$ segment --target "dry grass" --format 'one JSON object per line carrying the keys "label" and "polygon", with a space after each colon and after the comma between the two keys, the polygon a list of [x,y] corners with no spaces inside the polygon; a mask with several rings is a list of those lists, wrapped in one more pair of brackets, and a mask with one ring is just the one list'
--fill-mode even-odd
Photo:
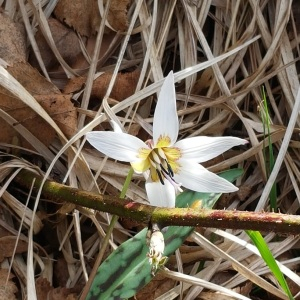
{"label": "dry grass", "polygon": [[[108,214],[92,212],[67,206],[61,207],[59,212],[46,210],[52,205],[43,203],[40,193],[36,196],[36,201],[25,208],[26,195],[7,188],[20,168],[29,168],[55,178],[71,186],[91,191],[119,195],[130,166],[103,157],[85,143],[84,134],[97,126],[108,128],[107,120],[111,118],[123,126],[126,131],[145,139],[152,133],[153,107],[164,76],[171,68],[175,72],[178,112],[180,120],[180,138],[201,135],[232,135],[249,139],[249,146],[242,151],[229,151],[223,156],[207,165],[214,172],[238,166],[245,168],[244,176],[237,181],[241,191],[231,197],[223,198],[220,205],[229,209],[248,210],[269,210],[269,189],[276,181],[278,194],[278,207],[282,213],[295,214],[299,212],[300,197],[299,182],[300,174],[299,111],[300,99],[297,95],[299,88],[298,64],[299,50],[298,20],[300,14],[295,0],[292,8],[291,1],[257,1],[253,0],[231,1],[155,1],[137,0],[130,8],[128,14],[129,24],[127,33],[118,34],[105,28],[105,21],[101,22],[94,43],[97,49],[108,36],[114,37],[104,59],[97,64],[98,52],[90,53],[89,67],[80,69],[68,64],[60,54],[50,32],[46,16],[50,15],[55,5],[55,1],[37,1],[46,11],[46,15],[32,11],[30,1],[1,1],[3,9],[12,19],[27,22],[27,37],[32,48],[36,49],[34,35],[37,28],[41,29],[62,67],[48,71],[37,51],[42,73],[60,88],[64,87],[68,77],[75,77],[79,74],[87,76],[85,88],[73,96],[79,103],[78,131],[71,139],[65,136],[53,119],[34,98],[4,68],[0,68],[1,85],[35,111],[56,131],[57,138],[48,146],[41,142],[20,123],[15,129],[33,146],[27,150],[17,144],[1,143],[2,162],[0,166],[1,194],[1,224],[14,236],[22,225],[20,237],[29,242],[29,260],[20,254],[2,262],[2,266],[12,264],[12,271],[17,277],[23,297],[27,289],[34,293],[27,299],[35,299],[35,285],[34,278],[38,273],[52,283],[53,273],[65,271],[65,286],[78,293],[89,275],[90,267],[95,259],[111,218]],[[243,232],[206,229],[191,236],[188,244],[181,249],[182,257],[171,258],[173,268],[181,265],[183,273],[216,283],[245,295],[253,289],[254,283],[284,299],[279,288],[271,285],[274,279],[254,248],[247,244],[247,237]],[[299,247],[298,237],[278,237],[273,233],[264,233],[276,259],[281,262],[282,271],[296,286],[294,294],[300,289],[299,260],[295,254]],[[263,125],[258,109],[262,101],[261,91],[263,84],[266,90],[270,112],[271,134],[277,165],[270,177],[266,173],[263,149],[269,142],[263,135]],[[185,285],[172,287],[157,299],[172,299],[184,291],[184,299],[219,299],[217,294],[194,284],[190,277],[184,277]],[[134,94],[126,99],[116,102],[110,95],[119,72],[130,72],[136,69],[140,71]],[[91,96],[93,79],[108,71],[113,73],[98,110],[92,110]],[[118,223],[110,240],[107,254],[128,238],[133,232],[128,224]],[[127,194],[128,198],[136,201],[147,202],[142,176],[136,175]],[[52,228],[56,243],[39,239],[33,244],[33,235],[41,231],[41,223]],[[0,115],[9,125],[17,122],[8,112],[1,109]],[[240,50],[215,64],[215,58],[233,49]],[[212,232],[216,234],[217,242],[213,245],[206,239]],[[198,272],[200,261],[206,261],[204,270]],[[246,41],[252,42],[244,48]],[[82,46],[82,51],[86,54],[87,50]],[[36,161],[40,162],[40,167],[35,165]],[[54,262],[53,258],[64,266]]]}

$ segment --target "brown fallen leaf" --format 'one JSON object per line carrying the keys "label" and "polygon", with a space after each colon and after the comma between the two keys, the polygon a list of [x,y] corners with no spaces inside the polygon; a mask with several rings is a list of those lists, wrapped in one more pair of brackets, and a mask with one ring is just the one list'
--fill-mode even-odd
{"label": "brown fallen leaf", "polygon": [[[82,52],[79,42],[79,39],[73,28],[66,26],[56,19],[54,18],[48,18],[48,24],[52,33],[52,37],[59,52],[68,65],[75,70],[84,70],[81,72],[88,72],[89,64]],[[51,71],[53,75],[56,70],[60,71],[61,69],[60,65],[56,57],[46,41],[41,30],[39,30],[35,36],[44,63],[47,69]],[[99,59],[103,57],[107,50],[110,46],[116,34],[112,30],[108,34],[104,34],[100,48]],[[92,57],[94,51],[96,36],[94,35],[88,38],[82,37],[82,41],[86,48],[87,53]],[[34,67],[38,69],[40,68],[34,53],[32,49],[29,55],[29,63]]]}
{"label": "brown fallen leaf", "polygon": [[0,57],[5,60],[8,64],[12,64],[16,62],[25,61],[26,57],[26,40],[25,31],[23,25],[18,23],[13,22],[5,13],[0,13]]}
{"label": "brown fallen leaf", "polygon": [[253,187],[249,185],[245,185],[245,184],[241,186],[240,186],[238,191],[237,194],[238,198],[242,201],[245,201],[246,198],[250,196],[252,188]]}
{"label": "brown fallen leaf", "polygon": [[[78,32],[82,35],[86,36],[90,36],[96,33],[99,28],[101,17],[99,12],[98,1],[96,0],[84,0],[86,1],[78,0],[60,0],[57,5],[54,11],[55,16],[60,20],[65,23],[72,27]],[[131,0],[112,0],[108,16],[108,21],[110,25],[114,30],[119,31],[126,31],[128,26],[127,13],[127,8]]]}
{"label": "brown fallen leaf", "polygon": [[155,299],[162,295],[174,287],[175,283],[175,281],[164,276],[160,274],[157,274],[149,283],[136,294],[135,298],[138,300],[149,299],[147,300]]}
{"label": "brown fallen leaf", "polygon": [[[25,60],[26,54],[24,49],[25,41],[25,37],[20,27],[4,14],[0,12],[0,36],[1,40],[0,47],[0,57],[10,64],[7,70],[27,91],[32,94],[48,113],[57,123],[65,134],[69,137],[73,135],[76,131],[77,117],[76,111],[68,95],[62,95],[58,88],[46,79],[34,68],[29,65]],[[52,142],[55,136],[55,130],[31,109],[0,85],[0,108],[16,120],[16,125],[20,123],[24,126],[36,137],[47,146]],[[0,127],[1,129],[0,142],[7,143],[13,143],[16,137],[22,146],[32,149],[33,148],[18,132],[0,117]]]}
{"label": "brown fallen leaf", "polygon": [[[128,73],[120,73],[118,74],[110,96],[110,98],[120,101],[125,99],[133,94],[134,94],[139,77],[140,74],[138,70]],[[92,88],[91,97],[102,99],[107,91],[107,88],[111,79],[112,75],[111,73],[104,73],[95,80]],[[82,89],[86,81],[86,77],[77,77],[70,80],[64,89],[64,93],[68,94],[76,92]]]}
{"label": "brown fallen leaf", "polygon": [[17,299],[15,295],[18,291],[18,290],[15,284],[12,280],[13,277],[15,277],[11,274],[9,274],[9,279],[7,283],[8,270],[4,269],[0,269],[0,299],[7,299],[12,300]]}
{"label": "brown fallen leaf", "polygon": [[53,271],[54,271],[53,275],[53,279],[56,285],[60,286],[64,286],[66,285],[69,278],[68,265],[65,259],[62,255],[59,255],[59,256],[55,262]]}
{"label": "brown fallen leaf", "polygon": [[[58,286],[65,287],[70,277],[70,275],[68,269],[68,262],[67,264],[66,259],[63,255],[59,255],[54,263],[53,274],[53,281],[55,285],[56,286]],[[83,278],[82,278],[78,280],[76,284],[70,291],[71,292],[76,294],[81,292],[86,283]]]}
{"label": "brown fallen leaf", "polygon": [[[2,262],[3,261],[5,257],[12,257],[16,242],[16,237],[11,235],[9,232],[5,232],[1,227],[0,234],[0,262]],[[16,248],[15,253],[22,253],[27,252],[28,248],[28,244],[24,241],[23,240],[19,240]]]}
{"label": "brown fallen leaf", "polygon": [[64,287],[60,287],[56,288],[52,287],[47,279],[42,277],[39,277],[36,281],[36,289],[37,299],[40,300],[46,300],[44,299],[53,300],[73,300],[77,299],[76,295],[71,291],[73,290]]}
{"label": "brown fallen leaf", "polygon": [[119,31],[125,32],[127,30],[128,26],[127,12],[127,8],[130,4],[130,0],[112,0],[111,2],[110,11],[108,15],[108,21],[114,30]]}
{"label": "brown fallen leaf", "polygon": [[[116,35],[117,34],[112,31],[109,32],[104,34],[102,40],[100,47],[99,54],[99,66],[103,66],[108,59],[113,55],[113,50],[109,50],[109,52],[107,52],[108,50],[111,46]],[[82,74],[86,74],[88,70],[89,66],[89,64],[85,57],[82,55],[77,58],[75,64],[71,66],[75,69],[81,70],[85,70],[84,73],[80,73]],[[86,44],[86,50],[90,57],[93,57],[94,52],[96,44],[97,37],[94,35],[90,37],[89,37]],[[108,55],[106,54],[109,53]]]}
{"label": "brown fallen leaf", "polygon": [[50,94],[48,95],[34,95],[35,98],[48,113],[63,132],[67,137],[72,137],[76,130],[77,118],[76,111],[71,101],[71,95],[57,94]]}
{"label": "brown fallen leaf", "polygon": [[83,0],[85,1],[79,0],[59,0],[54,11],[55,16],[61,21],[65,23],[73,28],[82,35],[86,36],[90,36],[96,33],[96,31],[99,27],[100,21],[100,15],[98,7],[97,0]]}
{"label": "brown fallen leaf", "polygon": [[[38,71],[26,63],[18,63],[8,68],[9,73],[15,77],[35,98],[48,113],[57,123],[57,124],[68,137],[72,136],[76,132],[77,116],[76,111],[71,101],[71,97],[68,95],[64,95],[51,83],[47,81],[44,77],[40,75]],[[24,126],[36,137],[47,146],[51,144],[55,136],[55,132],[53,128],[39,116],[30,108],[24,104],[21,100],[17,99],[7,91],[7,90],[0,86],[0,108],[16,119],[16,121]],[[0,142],[11,143],[13,138],[16,137],[19,139],[21,145],[28,148],[32,148],[15,130],[2,119],[0,119],[1,133]]]}
{"label": "brown fallen leaf", "polygon": [[[59,52],[65,61],[71,66],[76,63],[77,57],[82,53],[78,38],[76,34],[72,29],[67,27],[57,20],[53,18],[49,18],[48,23],[56,46]],[[35,36],[43,61],[47,69],[53,70],[55,68],[59,65],[58,61],[45,39],[41,30],[39,30]],[[39,66],[34,54],[33,53],[30,55],[29,62],[33,67],[38,68]]]}

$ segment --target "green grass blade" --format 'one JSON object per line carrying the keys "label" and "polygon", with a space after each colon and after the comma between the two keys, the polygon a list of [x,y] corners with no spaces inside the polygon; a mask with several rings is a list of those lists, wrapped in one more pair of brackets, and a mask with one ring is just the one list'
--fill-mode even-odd
{"label": "green grass blade", "polygon": [[260,233],[261,232],[247,230],[246,232],[251,239],[252,241],[259,251],[262,257],[278,281],[280,285],[284,291],[291,300],[294,299],[290,291],[286,281],[275,260],[267,244],[264,239]]}
{"label": "green grass blade", "polygon": [[[263,135],[265,140],[267,134],[268,140],[268,158],[266,154],[266,148],[264,144],[263,149],[263,153],[265,165],[266,173],[268,177],[271,173],[273,169],[275,163],[274,154],[273,148],[271,140],[271,132],[270,127],[271,125],[268,105],[267,103],[267,99],[264,87],[263,85],[262,90],[262,104],[259,108],[260,113],[263,125]],[[276,212],[277,208],[277,191],[276,184],[275,182],[271,189],[270,194],[270,206],[272,211]]]}

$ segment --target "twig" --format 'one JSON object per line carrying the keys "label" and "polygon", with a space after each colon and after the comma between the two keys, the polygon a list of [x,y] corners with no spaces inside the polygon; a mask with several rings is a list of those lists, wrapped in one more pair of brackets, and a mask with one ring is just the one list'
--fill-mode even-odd
{"label": "twig", "polygon": [[[81,190],[57,183],[53,181],[47,180],[43,187],[43,196],[48,199],[60,203],[68,202],[96,210],[106,212],[147,224],[151,221],[158,224],[163,227],[168,226],[183,226],[221,228],[248,230],[257,230],[266,232],[273,231],[279,233],[296,234],[300,234],[300,216],[276,213],[220,210],[181,208],[160,208],[134,202],[116,197],[105,195],[99,195]],[[16,176],[15,181],[22,186],[29,189],[35,177],[35,183],[34,188],[38,189],[42,181],[42,177],[27,170],[23,170]]]}

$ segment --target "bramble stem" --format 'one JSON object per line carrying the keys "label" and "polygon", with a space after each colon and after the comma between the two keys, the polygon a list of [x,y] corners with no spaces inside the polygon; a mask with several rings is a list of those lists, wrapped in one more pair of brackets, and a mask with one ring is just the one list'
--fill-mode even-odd
{"label": "bramble stem", "polygon": [[[256,230],[266,232],[273,231],[279,233],[300,234],[300,216],[276,213],[260,212],[236,211],[203,209],[181,208],[161,208],[143,204],[107,195],[100,195],[84,191],[54,182],[54,181],[47,180],[43,187],[42,195],[46,198],[59,203],[69,202],[81,206],[131,219],[143,223],[148,224],[151,218],[152,223],[160,224],[161,227],[170,226],[183,226],[237,229],[246,230]],[[34,189],[38,189],[42,181],[42,177],[24,169],[16,176],[15,181],[24,187],[29,189],[35,177]]]}

